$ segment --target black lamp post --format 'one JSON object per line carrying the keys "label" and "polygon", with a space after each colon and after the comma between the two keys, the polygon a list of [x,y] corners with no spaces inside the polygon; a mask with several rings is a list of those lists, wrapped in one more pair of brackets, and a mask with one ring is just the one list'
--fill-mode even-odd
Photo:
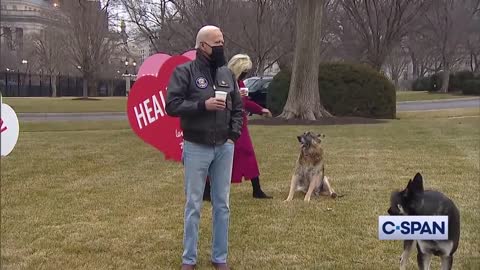
{"label": "black lamp post", "polygon": [[[25,65],[24,77],[24,81],[22,85],[24,86],[26,85],[25,81],[26,82],[27,77],[28,61],[25,59],[24,59],[21,61],[22,65]],[[20,77],[19,78],[20,80]]]}
{"label": "black lamp post", "polygon": [[[128,96],[131,86],[131,79],[136,77],[136,63],[134,60],[130,63],[128,58],[125,58],[125,63],[124,61],[125,67],[126,69],[124,74],[121,76],[125,78],[126,84],[126,96]],[[130,65],[130,64],[133,66],[134,70],[133,74],[130,74],[128,70]]]}

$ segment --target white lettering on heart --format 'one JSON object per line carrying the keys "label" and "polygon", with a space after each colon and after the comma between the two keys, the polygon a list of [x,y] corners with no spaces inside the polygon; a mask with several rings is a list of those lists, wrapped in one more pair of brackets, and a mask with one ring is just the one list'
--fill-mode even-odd
{"label": "white lettering on heart", "polygon": [[[161,118],[162,117],[164,116],[164,112],[163,112],[162,108],[161,108],[157,98],[155,97],[157,96],[153,96],[152,98],[154,106],[154,111],[155,119],[158,119],[160,114]],[[160,93],[161,95],[161,92]]]}
{"label": "white lettering on heart", "polygon": [[164,97],[162,92],[159,92],[159,93],[163,106],[164,109],[166,106]]}
{"label": "white lettering on heart", "polygon": [[[145,108],[145,109],[148,119],[149,124],[153,123],[156,119],[151,116],[151,112],[153,111],[151,107],[150,107],[147,105],[151,102],[150,101],[149,99],[145,100],[144,100],[143,104]],[[154,97],[153,95],[152,98]]]}
{"label": "white lettering on heart", "polygon": [[[183,131],[175,129],[175,134],[176,138],[184,137],[183,136]],[[183,150],[183,139],[179,144],[181,149]]]}
{"label": "white lettering on heart", "polygon": [[[156,95],[153,95],[136,106],[134,108],[135,113],[137,120],[138,125],[140,129],[149,125],[153,123],[161,117],[165,117],[165,100],[163,92],[159,91],[158,94],[161,101],[161,104],[160,104]],[[153,103],[153,109],[149,105],[150,102]],[[154,113],[152,117],[152,112]],[[182,134],[183,137],[183,131]],[[143,126],[142,124],[143,121]]]}
{"label": "white lettering on heart", "polygon": [[138,112],[137,107],[136,105],[134,108],[134,109],[137,120],[138,125],[141,130],[143,127],[141,123],[140,119],[143,119],[144,126],[148,125],[147,124],[143,107],[142,107],[140,103],[139,107],[140,113]]}

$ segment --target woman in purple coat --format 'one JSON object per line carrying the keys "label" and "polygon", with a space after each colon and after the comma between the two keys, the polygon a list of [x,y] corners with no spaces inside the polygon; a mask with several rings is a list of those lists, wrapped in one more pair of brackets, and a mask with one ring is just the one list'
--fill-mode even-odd
{"label": "woman in purple coat", "polygon": [[[261,189],[259,177],[260,174],[253,146],[249,133],[248,126],[248,112],[268,117],[272,117],[271,112],[267,109],[260,106],[248,98],[248,92],[241,89],[245,87],[243,80],[247,73],[252,67],[252,63],[248,55],[237,54],[229,61],[228,66],[234,74],[238,83],[244,107],[243,116],[243,124],[241,132],[241,135],[235,144],[232,175],[232,183],[241,183],[242,179],[251,180],[253,191],[253,197],[261,199],[270,199],[272,197],[265,194]],[[204,199],[208,200],[210,196],[210,186],[208,180],[204,192]]]}

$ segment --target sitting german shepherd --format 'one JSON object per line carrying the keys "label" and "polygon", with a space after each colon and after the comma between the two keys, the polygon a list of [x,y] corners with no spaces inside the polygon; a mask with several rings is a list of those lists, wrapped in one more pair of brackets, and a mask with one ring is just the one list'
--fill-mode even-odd
{"label": "sitting german shepherd", "polygon": [[391,205],[387,212],[391,215],[441,215],[448,216],[448,240],[404,240],[404,250],[400,259],[400,269],[405,270],[409,256],[416,242],[417,252],[417,262],[420,270],[430,269],[431,255],[440,256],[442,261],[441,265],[443,270],[447,270],[452,269],[453,260],[453,256],[459,245],[460,231],[460,216],[459,211],[453,202],[443,194],[436,191],[424,190],[422,177],[420,173],[417,173],[413,180],[410,179],[406,188],[402,191],[392,193],[391,198]]}
{"label": "sitting german shepherd", "polygon": [[326,137],[323,135],[318,135],[311,132],[306,132],[302,135],[297,137],[297,138],[301,145],[301,149],[291,181],[290,191],[286,201],[292,201],[295,191],[301,191],[305,193],[304,201],[310,201],[312,194],[319,195],[327,195],[336,198],[337,196],[324,173],[325,168],[324,167],[324,152],[321,146],[321,138]]}

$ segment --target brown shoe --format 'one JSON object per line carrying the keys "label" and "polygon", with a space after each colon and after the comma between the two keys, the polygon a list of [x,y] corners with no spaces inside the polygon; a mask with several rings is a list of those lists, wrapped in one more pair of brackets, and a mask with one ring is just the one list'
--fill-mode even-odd
{"label": "brown shoe", "polygon": [[182,266],[181,270],[195,270],[195,265],[182,264]]}
{"label": "brown shoe", "polygon": [[230,270],[230,269],[226,263],[212,263],[212,264],[216,270]]}

